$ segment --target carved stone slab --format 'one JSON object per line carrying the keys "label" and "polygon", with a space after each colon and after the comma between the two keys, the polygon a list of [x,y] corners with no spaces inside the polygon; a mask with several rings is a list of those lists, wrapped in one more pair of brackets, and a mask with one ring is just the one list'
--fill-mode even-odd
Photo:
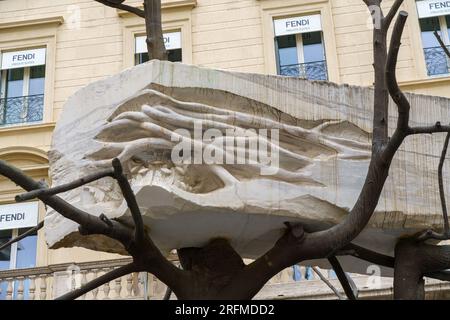
{"label": "carved stone slab", "polygon": [[[213,237],[226,237],[243,256],[250,258],[258,256],[271,247],[281,234],[286,221],[303,223],[308,230],[323,229],[342,220],[356,201],[365,177],[370,159],[373,89],[322,82],[312,82],[295,78],[227,72],[168,62],[153,61],[89,85],[70,97],[65,105],[54,134],[50,157],[51,178],[54,186],[69,182],[110,165],[114,157],[121,159],[137,197],[147,227],[156,244],[165,252],[182,247],[203,246]],[[437,168],[444,135],[409,137],[396,156],[379,205],[367,229],[361,234],[356,243],[383,253],[391,254],[396,240],[399,236],[426,228],[443,226],[438,190]],[[132,222],[117,185],[108,178],[61,195],[69,202],[93,214],[105,213],[109,217]],[[103,237],[80,237],[76,225],[50,209],[45,220],[46,237],[50,247],[81,246],[97,250],[122,253],[122,247]],[[411,125],[425,125],[449,119],[450,99],[411,94]],[[278,154],[278,160],[237,163],[238,153],[250,157],[252,153],[250,146],[253,141],[264,142],[271,155]],[[180,147],[180,141],[193,147],[191,162],[176,162],[173,157],[173,150]],[[194,162],[197,147],[217,160],[234,154],[236,161]],[[392,131],[396,121],[396,107],[391,105],[389,124]],[[186,160],[185,149],[177,155]],[[264,130],[271,133],[261,139]],[[445,167],[447,173],[449,164],[447,160]]]}

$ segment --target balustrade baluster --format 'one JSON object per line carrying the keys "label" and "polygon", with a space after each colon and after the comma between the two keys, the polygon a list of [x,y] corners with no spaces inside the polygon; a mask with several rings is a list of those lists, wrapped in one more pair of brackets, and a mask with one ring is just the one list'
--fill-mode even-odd
{"label": "balustrade baluster", "polygon": [[[81,282],[80,284],[82,288],[87,282],[87,270],[81,270]],[[82,295],[79,299],[81,300],[85,300],[87,295],[88,294],[86,294]]]}
{"label": "balustrade baluster", "polygon": [[18,283],[17,292],[17,300],[23,300],[24,298],[24,277],[18,277],[17,279]]}
{"label": "balustrade baluster", "polygon": [[35,300],[36,283],[36,276],[32,275],[28,278],[30,279],[29,282],[30,282],[29,287],[29,294],[28,299],[31,300]]}
{"label": "balustrade baluster", "polygon": [[40,300],[46,300],[47,296],[47,275],[43,274],[41,275],[40,276]]}
{"label": "balustrade baluster", "polygon": [[116,299],[120,299],[121,298],[122,284],[122,277],[115,279],[115,297]]}
{"label": "balustrade baluster", "polygon": [[13,298],[13,280],[14,282],[13,278],[10,278],[6,279],[8,282],[6,294],[6,300],[12,300]]}
{"label": "balustrade baluster", "polygon": [[134,297],[138,297],[140,293],[140,280],[139,273],[133,273],[133,285]]}
{"label": "balustrade baluster", "polygon": [[[110,283],[108,282],[104,284],[103,287],[104,296],[104,300],[109,300],[110,287]],[[110,270],[109,268],[105,268],[104,270],[105,274],[109,272]]]}
{"label": "balustrade baluster", "polygon": [[126,282],[127,298],[131,298],[132,296],[132,286],[133,278],[133,274],[128,274],[126,277]]}
{"label": "balustrade baluster", "polygon": [[[98,287],[92,290],[92,300],[98,300],[97,296],[98,296],[99,289]],[[98,270],[96,269],[94,269],[92,270],[93,276],[92,280],[97,278],[98,276]]]}

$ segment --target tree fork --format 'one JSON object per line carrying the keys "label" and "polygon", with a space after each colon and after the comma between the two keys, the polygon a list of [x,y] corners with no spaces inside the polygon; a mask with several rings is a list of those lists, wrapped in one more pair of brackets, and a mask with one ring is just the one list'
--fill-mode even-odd
{"label": "tree fork", "polygon": [[[230,299],[234,298],[227,296],[225,288],[232,286],[241,286],[234,281],[236,274],[244,270],[245,265],[241,257],[230,244],[228,240],[221,238],[211,240],[204,248],[184,248],[178,250],[179,261],[184,270],[188,273],[189,281],[189,285],[184,287],[181,292],[175,292],[178,298],[191,300],[196,299],[209,299],[213,300],[222,299]],[[249,289],[242,285],[238,290],[242,290],[243,293]]]}
{"label": "tree fork", "polygon": [[125,0],[94,0],[96,1],[110,7],[127,11],[145,19],[147,37],[146,40],[149,58],[149,60],[155,59],[160,60],[168,60],[168,54],[165,47],[162,28],[161,5],[161,0],[144,0],[144,10],[128,5],[124,4]]}
{"label": "tree fork", "polygon": [[433,274],[450,268],[450,246],[443,246],[427,244],[417,239],[417,237],[402,239],[397,243],[395,250],[394,281],[394,299],[399,300],[423,300],[425,296],[424,281],[423,277],[427,274]]}

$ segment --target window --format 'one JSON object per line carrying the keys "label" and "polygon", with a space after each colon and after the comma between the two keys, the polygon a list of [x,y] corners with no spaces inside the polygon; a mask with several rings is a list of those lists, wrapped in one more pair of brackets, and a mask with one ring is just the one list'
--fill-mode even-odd
{"label": "window", "polygon": [[427,74],[430,76],[435,76],[448,74],[450,70],[450,61],[434,35],[434,31],[438,31],[445,45],[450,46],[450,40],[449,36],[450,30],[450,6],[444,6],[442,2],[426,0],[425,1],[416,1],[418,11],[420,28],[421,30],[421,37],[424,53],[427,70]]}
{"label": "window", "polygon": [[327,80],[328,78],[325,54],[323,37],[321,29],[320,15],[307,16],[275,20],[275,29],[276,39],[275,39],[278,70],[278,74],[288,76],[292,76],[306,78],[312,80]]}
{"label": "window", "polygon": [[[37,225],[38,217],[38,202],[29,202],[29,203],[6,205],[0,206],[0,245],[5,243],[21,235],[33,227]],[[0,270],[19,269],[35,267],[36,263],[37,243],[37,232],[34,233],[4,249],[0,251]],[[0,282],[0,300],[6,299],[7,282]],[[13,283],[14,287],[14,295],[17,290],[17,285]],[[29,284],[26,280],[24,283],[26,289]]]}
{"label": "window", "polygon": [[[30,235],[16,243],[0,252],[0,270],[16,269],[29,268],[35,266],[36,258],[37,232]],[[3,244],[29,230],[31,228],[20,228],[22,229],[4,230],[0,230],[0,243]]]}
{"label": "window", "polygon": [[[172,62],[181,62],[182,60],[181,36],[181,32],[172,32],[170,33],[166,33],[162,36],[164,36],[164,40],[168,54],[168,60]],[[135,54],[135,65],[141,64],[145,62],[149,61],[149,58],[147,50],[146,37],[144,36],[136,37]]]}
{"label": "window", "polygon": [[[37,231],[0,252],[0,270],[17,269],[30,268],[35,267],[36,263],[37,239]],[[5,243],[29,230],[29,228],[21,228],[23,229],[4,230],[0,230],[0,245]],[[4,300],[6,298],[7,282],[2,282],[0,285],[0,300]],[[28,280],[24,282],[25,293],[28,293],[29,282]],[[15,282],[14,287],[14,295],[17,295],[17,285]]]}
{"label": "window", "polygon": [[30,123],[40,122],[43,118],[44,92],[45,86],[45,49],[37,49],[17,52],[8,52],[2,54],[2,69],[0,75],[1,80],[0,85],[0,125],[8,125]]}

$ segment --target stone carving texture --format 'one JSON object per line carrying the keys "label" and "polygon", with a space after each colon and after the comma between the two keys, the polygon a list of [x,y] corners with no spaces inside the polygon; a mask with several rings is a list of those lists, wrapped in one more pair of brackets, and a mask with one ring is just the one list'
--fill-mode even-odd
{"label": "stone carving texture", "polygon": [[[201,246],[214,237],[226,237],[243,256],[251,258],[259,255],[272,246],[281,234],[284,221],[302,222],[308,230],[319,230],[341,221],[355,202],[364,181],[370,159],[373,89],[291,78],[228,72],[155,61],[129,69],[113,77],[93,83],[77,92],[66,103],[54,134],[50,155],[51,177],[54,185],[62,184],[109,166],[115,156],[121,160],[135,192],[147,227],[156,244],[166,252],[180,247]],[[443,225],[437,186],[437,164],[444,137],[437,135],[408,138],[394,160],[390,175],[374,217],[356,242],[381,252],[391,254],[396,238],[423,228]],[[261,169],[268,168],[271,164],[177,164],[171,160],[171,150],[178,142],[172,140],[175,135],[183,141],[205,147],[207,142],[197,139],[192,131],[200,120],[204,129],[215,128],[222,133],[232,129],[234,140],[249,143],[259,137],[243,135],[245,129],[278,129],[280,144],[274,146],[269,137],[266,143],[280,153],[280,170],[274,175],[261,175]],[[64,194],[64,198],[75,205],[96,215],[102,214],[130,223],[131,219],[118,188],[111,179],[104,179]],[[124,253],[118,245],[103,237],[79,237],[76,224],[49,210],[45,224],[47,239],[50,247],[79,246],[111,252]],[[448,99],[408,94],[412,104],[412,125],[429,124],[448,118],[450,104]],[[209,145],[214,155],[225,156],[239,151],[239,147],[228,149],[215,145]],[[396,119],[395,107],[391,106],[390,128],[394,127]],[[219,141],[226,143],[229,136]]]}

